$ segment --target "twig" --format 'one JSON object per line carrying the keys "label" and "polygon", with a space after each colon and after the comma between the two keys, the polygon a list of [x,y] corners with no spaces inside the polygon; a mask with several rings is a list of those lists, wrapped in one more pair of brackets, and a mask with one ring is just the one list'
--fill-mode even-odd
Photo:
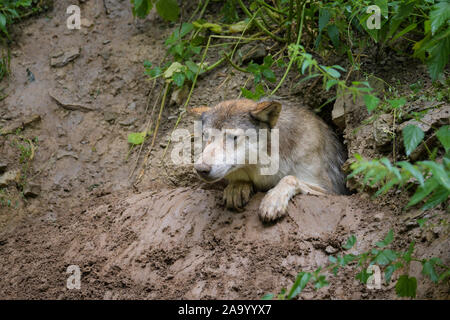
{"label": "twig", "polygon": [[135,186],[139,183],[143,176],[145,172],[145,168],[147,164],[154,146],[156,140],[156,136],[158,131],[162,113],[166,100],[168,92],[171,86],[171,82],[166,82],[164,93],[162,100],[158,117],[153,135],[152,141],[149,149],[147,153],[140,173],[134,184]]}
{"label": "twig", "polygon": [[298,45],[299,47],[302,32],[305,8],[306,2],[303,4],[301,17],[300,28],[297,37],[296,46],[294,54],[294,56],[290,58],[289,64],[282,78],[274,90],[270,93],[271,96],[275,94],[277,90],[281,87],[282,84],[285,80],[290,70],[295,59],[294,59],[298,52]]}
{"label": "twig", "polygon": [[[286,42],[286,39],[280,37],[273,33],[267,29],[256,19],[254,19],[254,22],[257,26],[259,28],[269,36],[275,40],[281,42]],[[249,18],[253,18],[254,16],[247,8],[242,1],[243,0],[237,0],[240,6],[244,12]]]}
{"label": "twig", "polygon": [[[150,129],[153,124],[153,115],[156,108],[156,106],[161,96],[162,90],[160,90],[158,96],[153,105],[149,120],[148,120],[145,131],[146,135],[151,129]],[[133,175],[137,167],[138,162],[142,151],[143,149],[144,143],[142,143],[139,150],[133,170],[130,173],[129,178]],[[153,83],[152,89],[151,89],[149,94],[147,97],[147,101],[146,108],[144,113],[147,114],[147,112],[150,102],[150,96],[151,98],[156,82],[156,78]]]}
{"label": "twig", "polygon": [[239,71],[246,73],[251,73],[251,72],[245,69],[240,67],[234,63],[226,53],[223,53],[224,57],[232,67]]}

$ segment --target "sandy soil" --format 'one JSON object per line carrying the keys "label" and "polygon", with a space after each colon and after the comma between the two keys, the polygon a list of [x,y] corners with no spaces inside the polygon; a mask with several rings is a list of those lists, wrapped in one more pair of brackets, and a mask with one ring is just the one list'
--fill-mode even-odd
{"label": "sandy soil", "polygon": [[[136,185],[135,180],[142,166],[146,149],[140,154],[135,150],[128,155],[127,133],[145,130],[152,103],[161,89],[158,84],[149,96],[150,86],[143,73],[143,60],[160,61],[164,55],[163,41],[172,30],[153,13],[144,21],[133,21],[129,1],[106,1],[107,13],[102,0],[81,1],[82,17],[89,20],[81,30],[67,30],[65,10],[71,1],[57,1],[52,11],[19,24],[15,30],[17,42],[13,45],[12,74],[6,90],[8,97],[0,102],[0,127],[22,122],[36,114],[40,119],[25,126],[21,133],[0,136],[0,163],[7,163],[7,170],[23,169],[15,142],[22,141],[20,136],[35,140],[36,151],[26,182],[40,187],[37,197],[22,197],[16,184],[4,188],[2,196],[12,200],[12,206],[0,206],[0,299],[169,299],[260,298],[265,294],[291,285],[300,270],[311,271],[328,262],[328,256],[344,252],[342,245],[351,233],[358,237],[357,245],[349,252],[358,253],[369,249],[392,228],[396,234],[395,249],[404,250],[411,240],[417,242],[416,257],[438,256],[448,265],[450,260],[448,230],[437,224],[444,213],[438,209],[427,214],[438,227],[420,229],[414,219],[423,214],[417,209],[402,211],[408,195],[394,192],[372,201],[368,194],[360,193],[349,196],[296,196],[290,205],[288,217],[274,224],[264,225],[259,221],[256,211],[263,194],[257,194],[243,213],[226,211],[220,204],[222,184],[204,185],[193,175],[191,166],[177,167],[162,161],[163,147],[176,121],[178,106],[172,104],[165,109],[156,147],[147,165],[144,178]],[[317,291],[308,285],[300,299],[373,299],[396,298],[393,284],[384,284],[380,290],[369,289],[355,280],[355,268],[346,267],[330,279],[330,286]],[[201,78],[192,100],[193,106],[215,103],[227,97],[236,97],[245,79],[238,75],[227,81],[227,66]],[[448,285],[433,285],[420,274],[420,263],[412,263],[411,273],[419,279],[418,298],[450,298]],[[354,133],[354,129],[367,114],[358,113],[343,134],[351,152],[367,147],[369,142],[362,142],[365,132]],[[66,286],[68,265],[78,265],[82,273],[81,290],[69,290]],[[64,67],[53,68],[50,61],[73,49],[81,54]],[[63,97],[73,105],[84,106],[83,110],[66,110],[50,96]],[[314,105],[318,96],[309,90],[309,94],[292,98]],[[193,117],[185,115],[179,127],[191,128]],[[35,76],[31,82],[27,69]]]}

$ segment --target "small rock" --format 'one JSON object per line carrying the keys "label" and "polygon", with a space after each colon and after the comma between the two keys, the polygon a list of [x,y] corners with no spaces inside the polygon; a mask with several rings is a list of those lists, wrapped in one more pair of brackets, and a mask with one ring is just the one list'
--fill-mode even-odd
{"label": "small rock", "polygon": [[86,112],[93,111],[95,110],[91,107],[73,102],[70,101],[65,97],[53,90],[50,90],[49,93],[50,97],[56,101],[58,105],[67,110],[74,111],[79,111]]}
{"label": "small rock", "polygon": [[7,164],[3,162],[0,162],[0,174],[1,174],[5,172],[7,168]]}
{"label": "small rock", "polygon": [[393,138],[392,132],[393,118],[391,114],[382,114],[374,121],[373,132],[373,136],[376,143],[377,148],[384,149],[390,143]]}
{"label": "small rock", "polygon": [[60,50],[62,51],[58,51],[56,52],[52,55],[51,56],[51,57],[56,59],[57,58],[62,57],[64,55],[64,51]]}
{"label": "small rock", "polygon": [[5,173],[1,176],[0,177],[0,188],[6,187],[13,183],[17,183],[19,181],[20,175],[20,170],[12,170]]}
{"label": "small rock", "polygon": [[81,26],[87,28],[89,28],[93,26],[93,22],[86,18],[82,18],[84,19],[81,19]]}
{"label": "small rock", "polygon": [[44,221],[49,222],[55,222],[57,219],[57,214],[53,212],[48,212],[43,219]]}
{"label": "small rock", "polygon": [[420,122],[413,119],[402,123],[397,129],[400,133],[406,125],[414,125],[418,127],[426,133],[430,130],[432,126],[439,127],[448,124],[448,120],[450,117],[450,105],[446,105],[438,108],[429,109],[426,114],[422,117]]}
{"label": "small rock", "polygon": [[81,50],[79,47],[74,47],[63,53],[63,55],[59,55],[55,58],[56,57],[52,57],[50,63],[51,66],[57,68],[63,67],[80,56]]}
{"label": "small rock", "polygon": [[29,125],[33,124],[33,123],[41,120],[41,119],[40,115],[31,115],[18,120],[12,122],[12,123],[5,127],[0,130],[0,134],[6,135],[9,134],[16,132],[17,129],[22,129]]}
{"label": "small rock", "polygon": [[383,220],[384,216],[384,214],[382,213],[378,213],[374,215],[374,220],[377,222],[379,222]]}
{"label": "small rock", "polygon": [[119,124],[123,126],[130,126],[134,124],[138,119],[134,117],[129,117],[124,120],[120,121]]}
{"label": "small rock", "polygon": [[329,245],[325,248],[325,252],[329,254],[333,254],[337,252],[339,250],[330,245]]}
{"label": "small rock", "polygon": [[344,100],[338,98],[335,102],[333,107],[332,114],[332,122],[342,130],[345,128],[345,115],[344,104]]}
{"label": "small rock", "polygon": [[408,231],[413,229],[419,227],[419,225],[417,221],[416,220],[413,220],[406,222],[404,226],[405,231]]}
{"label": "small rock", "polygon": [[33,183],[28,183],[23,192],[25,197],[38,197],[41,191],[41,187],[39,184]]}
{"label": "small rock", "polygon": [[255,45],[254,43],[250,43],[243,46],[242,47],[239,51],[237,57],[236,62],[240,64],[244,64],[253,60],[253,61],[257,61],[262,59],[267,56],[267,51],[264,45],[265,44],[259,43]]}
{"label": "small rock", "polygon": [[117,118],[118,114],[114,112],[106,111],[102,114],[104,115],[104,120],[111,123],[115,122],[115,121]]}
{"label": "small rock", "polygon": [[59,160],[65,157],[71,157],[77,160],[78,160],[78,155],[74,152],[67,151],[63,150],[59,150],[56,156],[57,160]]}
{"label": "small rock", "polygon": [[425,233],[424,237],[427,242],[432,242],[435,238],[435,234],[431,230],[427,230]]}
{"label": "small rock", "polygon": [[346,121],[344,121],[353,115],[349,115],[357,110],[365,109],[365,104],[362,98],[358,97],[354,98],[350,93],[338,96],[335,102],[332,113],[332,119],[335,124],[341,129],[345,128]]}
{"label": "small rock", "polygon": [[177,89],[173,91],[170,101],[170,105],[175,105],[179,106],[183,105],[183,104],[187,97],[189,93],[189,89],[187,86],[183,86],[183,87]]}

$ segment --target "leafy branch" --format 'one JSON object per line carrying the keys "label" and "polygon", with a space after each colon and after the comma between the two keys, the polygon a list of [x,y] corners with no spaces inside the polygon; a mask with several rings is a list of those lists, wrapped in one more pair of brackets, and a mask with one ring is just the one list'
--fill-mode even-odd
{"label": "leafy branch", "polygon": [[[306,287],[310,282],[316,290],[329,285],[328,276],[330,272],[336,277],[339,270],[350,265],[355,265],[360,270],[355,278],[364,284],[378,281],[374,278],[374,268],[370,266],[377,266],[384,270],[384,279],[386,284],[390,283],[395,271],[402,272],[396,282],[395,288],[397,296],[415,298],[417,289],[417,279],[409,275],[409,266],[412,261],[420,262],[422,266],[422,274],[428,277],[434,283],[441,283],[447,280],[450,276],[450,267],[444,265],[439,258],[419,259],[413,256],[415,243],[411,243],[406,251],[398,251],[388,248],[392,243],[394,239],[394,234],[391,229],[384,239],[375,243],[375,247],[365,252],[358,254],[344,254],[333,256],[329,256],[329,264],[323,267],[318,268],[312,272],[307,272],[303,271],[299,272],[290,290],[282,289],[278,295],[270,294],[266,294],[262,299],[292,299],[298,296]],[[353,234],[342,247],[345,250],[349,250],[355,246],[357,239]]]}

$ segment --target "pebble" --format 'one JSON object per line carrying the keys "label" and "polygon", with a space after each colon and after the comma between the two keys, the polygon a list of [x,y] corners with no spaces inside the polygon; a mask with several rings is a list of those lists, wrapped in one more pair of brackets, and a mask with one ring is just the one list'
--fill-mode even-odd
{"label": "pebble", "polygon": [[28,183],[24,190],[24,196],[27,197],[38,197],[41,191],[41,187],[39,184],[33,183]]}

